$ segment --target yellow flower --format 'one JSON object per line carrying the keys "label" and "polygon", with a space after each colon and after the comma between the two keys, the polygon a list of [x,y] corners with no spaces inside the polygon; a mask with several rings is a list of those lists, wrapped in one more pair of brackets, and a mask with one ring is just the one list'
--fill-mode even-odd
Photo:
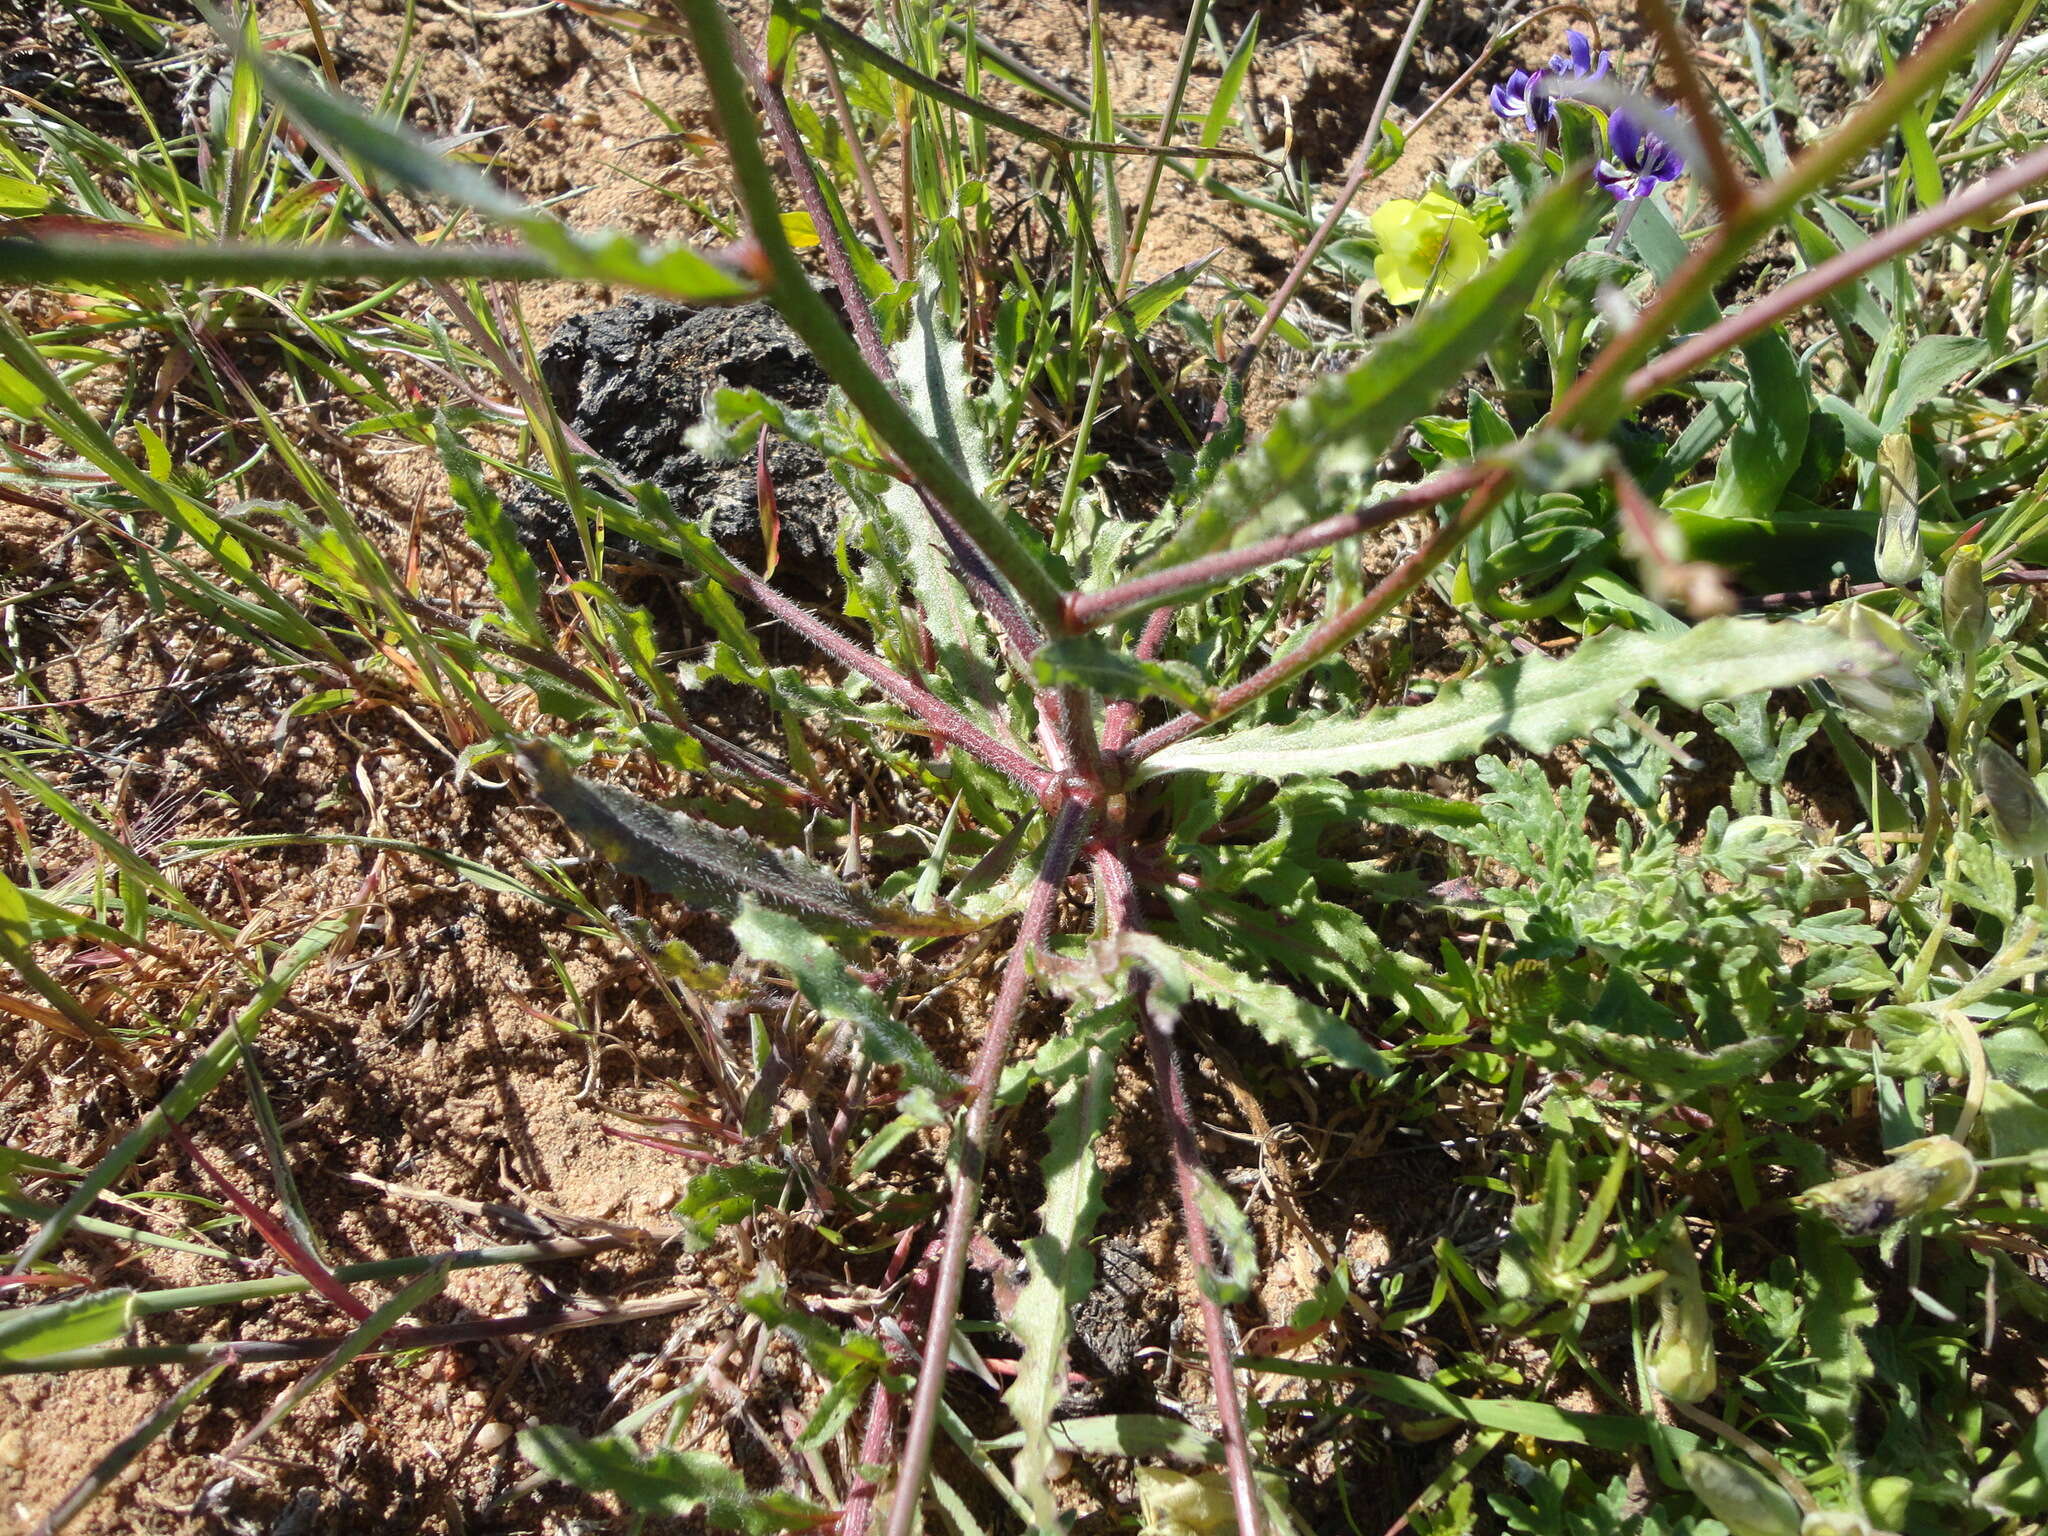
{"label": "yellow flower", "polygon": [[1474,276],[1483,264],[1487,245],[1479,226],[1463,206],[1440,191],[1430,191],[1421,200],[1395,199],[1375,209],[1369,221],[1380,248],[1373,267],[1388,301],[1398,305],[1414,304],[1430,291],[1443,295]]}

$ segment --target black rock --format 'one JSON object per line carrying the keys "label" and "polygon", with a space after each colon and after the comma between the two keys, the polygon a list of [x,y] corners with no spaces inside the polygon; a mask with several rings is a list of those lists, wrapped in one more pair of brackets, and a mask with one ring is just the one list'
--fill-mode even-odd
{"label": "black rock", "polygon": [[[598,453],[633,481],[650,481],[666,492],[677,515],[707,528],[736,558],[757,566],[763,556],[753,454],[729,462],[708,461],[685,445],[713,389],[753,387],[793,407],[812,409],[823,403],[829,382],[779,316],[766,304],[701,309],[637,297],[619,306],[570,317],[539,354],[543,380],[564,420]],[[822,458],[807,447],[771,438],[769,461],[780,522],[780,557],[785,562],[829,559],[836,523],[836,491]],[[546,568],[580,566],[581,554],[565,505],[524,486],[511,499],[510,509],[528,547]],[[629,541],[607,540],[608,549],[627,558],[649,558]]]}

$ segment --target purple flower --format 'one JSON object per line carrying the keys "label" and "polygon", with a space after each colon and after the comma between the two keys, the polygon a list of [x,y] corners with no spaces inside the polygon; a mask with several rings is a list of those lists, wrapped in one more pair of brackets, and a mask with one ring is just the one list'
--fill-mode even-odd
{"label": "purple flower", "polygon": [[1549,125],[1556,115],[1556,107],[1547,89],[1547,70],[1539,69],[1533,72],[1516,69],[1502,82],[1492,87],[1489,98],[1492,108],[1498,116],[1509,122],[1522,121],[1532,133]]}
{"label": "purple flower", "polygon": [[1533,71],[1515,70],[1489,92],[1492,109],[1505,121],[1522,121],[1532,133],[1547,127],[1557,117],[1553,89],[1554,83],[1598,80],[1608,72],[1612,56],[1604,50],[1596,54],[1590,39],[1575,28],[1566,33],[1566,54],[1552,56],[1547,66]]}
{"label": "purple flower", "polygon": [[[1617,110],[1610,119],[1608,133],[1609,158],[1601,160],[1594,171],[1597,182],[1619,200],[1625,201],[1646,198],[1660,185],[1674,181],[1684,172],[1684,163],[1665,137],[1642,125],[1626,110]],[[1673,108],[1659,113],[1657,127],[1674,117]]]}
{"label": "purple flower", "polygon": [[1563,78],[1590,80],[1602,78],[1608,72],[1611,62],[1611,54],[1603,49],[1595,55],[1591,40],[1574,28],[1567,31],[1566,47],[1569,57],[1552,55],[1548,68],[1550,74]]}

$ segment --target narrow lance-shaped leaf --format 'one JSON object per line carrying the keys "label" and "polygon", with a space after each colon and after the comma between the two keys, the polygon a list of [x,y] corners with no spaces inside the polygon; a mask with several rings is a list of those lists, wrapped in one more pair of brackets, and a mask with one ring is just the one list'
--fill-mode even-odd
{"label": "narrow lance-shaped leaf", "polygon": [[1008,1321],[1023,1350],[1015,1381],[1004,1397],[1024,1436],[1015,1466],[1015,1480],[1031,1501],[1039,1530],[1052,1534],[1062,1529],[1051,1491],[1050,1463],[1056,1448],[1052,1435],[1054,1412],[1065,1392],[1072,1316],[1092,1288],[1095,1268],[1088,1243],[1102,1208],[1102,1171],[1093,1146],[1106,1125],[1113,1098],[1115,1056],[1097,1040],[1081,1074],[1058,1092],[1047,1133],[1048,1150],[1042,1165],[1046,1190],[1039,1235],[1023,1244],[1029,1275]]}
{"label": "narrow lance-shaped leaf", "polygon": [[826,1019],[853,1025],[859,1030],[863,1049],[874,1062],[904,1066],[909,1078],[941,1094],[957,1089],[957,1081],[934,1057],[927,1046],[891,1012],[884,1000],[850,973],[843,958],[795,918],[765,909],[744,895],[732,924],[734,936],[750,956],[778,966],[792,974],[809,1005]]}
{"label": "narrow lance-shaped leaf", "polygon": [[1333,509],[1325,505],[1345,484],[1369,472],[1400,430],[1457,383],[1471,364],[1522,322],[1524,310],[1551,274],[1581,243],[1590,205],[1576,179],[1532,206],[1514,243],[1472,280],[1377,344],[1364,363],[1326,380],[1284,410],[1269,432],[1223,472],[1174,537],[1145,563],[1148,570],[1185,562],[1221,545],[1249,542],[1281,529],[1302,525]]}
{"label": "narrow lance-shaped leaf", "polygon": [[968,932],[977,924],[948,910],[922,914],[881,902],[844,884],[836,876],[792,850],[775,850],[741,833],[671,813],[630,792],[575,775],[561,750],[547,742],[531,742],[520,751],[519,760],[533,779],[539,796],[600,858],[693,907],[731,919],[739,914],[743,897],[838,929],[912,935]]}
{"label": "narrow lance-shaped leaf", "polygon": [[1609,631],[1588,641],[1566,660],[1530,655],[1447,687],[1430,704],[1375,710],[1358,719],[1319,719],[1284,725],[1263,725],[1174,745],[1142,764],[1142,776],[1191,771],[1270,778],[1383,771],[1402,766],[1432,764],[1468,756],[1497,736],[1507,736],[1533,752],[1547,752],[1605,722],[1642,687],[1654,687],[1685,707],[1815,680],[1858,677],[1874,662],[1868,648],[1816,625],[1720,618],[1677,633]]}

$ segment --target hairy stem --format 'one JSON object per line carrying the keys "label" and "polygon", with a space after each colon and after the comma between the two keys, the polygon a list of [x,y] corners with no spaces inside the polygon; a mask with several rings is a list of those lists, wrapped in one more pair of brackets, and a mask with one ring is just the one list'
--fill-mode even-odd
{"label": "hairy stem", "polygon": [[717,0],[679,0],[708,83],[745,217],[773,280],[772,302],[820,364],[918,484],[929,490],[956,522],[966,538],[1031,611],[1050,624],[1059,614],[1065,594],[994,508],[985,503],[957,467],[921,429],[884,379],[879,378],[811,284],[782,230],[779,198],[756,135],[744,79],[736,62],[727,22]]}
{"label": "hairy stem", "polygon": [[1470,491],[1492,470],[1475,464],[1449,470],[1392,495],[1368,508],[1323,519],[1292,533],[1217,552],[1094,592],[1073,595],[1066,606],[1066,627],[1074,632],[1146,611],[1259,568],[1317,550]]}
{"label": "hairy stem", "polygon": [[1059,892],[1072,866],[1092,807],[1068,800],[1054,822],[988,1024],[988,1031],[968,1081],[969,1102],[956,1140],[957,1158],[918,1376],[887,1528],[888,1536],[909,1536],[914,1528],[946,1380],[950,1349],[996,1113],[995,1090],[1028,987],[1032,958],[1048,937]]}
{"label": "hairy stem", "polygon": [[[1166,1131],[1189,1259],[1198,1277],[1214,1269],[1214,1244],[1202,1209],[1202,1161],[1173,1036],[1174,1013],[1169,1009],[1154,1009],[1149,998],[1151,978],[1141,972],[1134,978],[1133,999],[1149,1058],[1157,1102]],[[1243,1412],[1233,1365],[1233,1343],[1228,1319],[1208,1284],[1196,1284],[1204,1327],[1204,1343],[1238,1531],[1245,1536],[1259,1536],[1263,1526]],[[1097,845],[1090,853],[1113,931],[1126,932],[1142,928],[1132,874],[1120,855],[1107,845]]]}
{"label": "hairy stem", "polygon": [[821,650],[873,682],[882,692],[923,721],[940,737],[960,747],[1035,793],[1041,793],[1052,783],[1053,775],[1013,744],[996,739],[936,695],[895,670],[875,656],[750,573],[738,570],[726,581]]}
{"label": "hairy stem", "polygon": [[1353,605],[1323,620],[1306,640],[1243,681],[1217,695],[1206,715],[1188,712],[1136,738],[1123,753],[1125,764],[1133,764],[1235,713],[1266,694],[1286,684],[1343,647],[1360,632],[1407,597],[1439,563],[1449,556],[1509,492],[1513,478],[1509,470],[1494,468],[1475,489],[1454,517]]}

